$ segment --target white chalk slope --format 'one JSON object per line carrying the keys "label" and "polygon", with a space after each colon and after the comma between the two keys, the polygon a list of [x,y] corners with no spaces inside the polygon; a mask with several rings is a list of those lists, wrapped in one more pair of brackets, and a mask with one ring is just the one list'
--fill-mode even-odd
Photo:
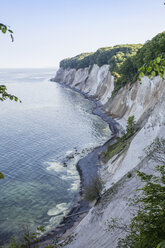
{"label": "white chalk slope", "polygon": [[[129,197],[133,196],[135,189],[140,186],[140,182],[134,175],[130,178],[127,177],[127,173],[135,168],[140,168],[143,170],[148,171],[152,168],[153,164],[148,164],[145,158],[144,148],[150,144],[156,137],[165,137],[165,81],[156,76],[153,80],[150,80],[146,77],[142,79],[141,84],[138,82],[129,86],[128,85],[121,89],[115,97],[111,98],[111,96],[114,86],[113,78],[108,69],[108,65],[105,65],[100,68],[95,64],[90,72],[88,68],[76,70],[75,69],[67,70],[60,69],[55,77],[55,81],[64,83],[73,88],[77,89],[91,97],[101,102],[103,111],[117,119],[118,122],[124,126],[129,116],[134,115],[136,120],[141,124],[141,129],[133,139],[128,150],[117,160],[113,164],[111,160],[101,168],[100,173],[105,183],[106,194],[98,205],[92,208],[87,216],[83,219],[74,232],[75,237],[74,241],[66,246],[68,248],[116,248],[118,238],[126,235],[120,230],[116,230],[112,233],[106,231],[106,221],[116,217],[123,218],[124,223],[128,223],[131,217],[131,212],[127,204],[125,197]],[[111,194],[111,186],[113,190]]]}

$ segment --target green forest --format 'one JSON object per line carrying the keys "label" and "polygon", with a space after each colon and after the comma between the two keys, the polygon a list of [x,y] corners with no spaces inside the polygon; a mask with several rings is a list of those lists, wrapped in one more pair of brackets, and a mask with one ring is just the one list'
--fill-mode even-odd
{"label": "green forest", "polygon": [[140,44],[134,44],[118,45],[111,47],[106,47],[98,49],[95,53],[83,53],[78,55],[74,57],[65,59],[60,62],[60,68],[66,69],[69,68],[73,68],[78,69],[87,67],[91,67],[95,64],[101,66],[105,64],[109,64],[109,69],[114,77],[115,79],[115,88],[114,93],[118,91],[121,87],[128,83],[133,83],[137,80],[138,74],[138,69],[152,60],[161,55],[164,56],[165,52],[165,31],[157,35],[151,40],[146,41],[144,45]]}

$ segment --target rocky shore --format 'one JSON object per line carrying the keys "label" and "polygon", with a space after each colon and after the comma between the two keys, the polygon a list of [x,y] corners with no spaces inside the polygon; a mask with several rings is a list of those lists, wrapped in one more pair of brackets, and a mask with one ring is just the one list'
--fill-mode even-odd
{"label": "rocky shore", "polygon": [[107,122],[111,131],[111,136],[109,140],[103,145],[97,147],[91,152],[83,158],[79,160],[76,166],[80,176],[80,186],[76,201],[76,203],[67,215],[54,230],[49,231],[40,238],[40,247],[43,247],[48,244],[58,241],[62,240],[68,236],[71,232],[87,214],[92,206],[84,199],[83,195],[86,188],[94,178],[98,177],[98,172],[102,165],[102,162],[99,155],[107,149],[108,145],[114,143],[117,136],[120,136],[123,131],[122,127],[114,120],[109,116],[102,112],[101,105],[97,101],[93,99],[88,97],[88,95],[76,89],[72,89],[71,87],[61,83],[59,84],[63,87],[67,87],[77,92],[82,95],[89,100],[94,102],[95,106],[93,110],[93,114],[100,116],[105,122]]}

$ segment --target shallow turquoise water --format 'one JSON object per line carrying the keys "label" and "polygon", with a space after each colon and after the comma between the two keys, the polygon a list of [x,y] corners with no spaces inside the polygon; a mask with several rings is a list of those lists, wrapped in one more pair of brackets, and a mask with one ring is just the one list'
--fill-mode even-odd
{"label": "shallow turquoise water", "polygon": [[[58,224],[62,216],[54,217],[52,216],[61,212],[67,213],[73,204],[79,185],[79,176],[76,170],[75,165],[79,158],[83,156],[93,148],[99,144],[103,144],[110,136],[108,125],[99,118],[91,113],[92,107],[92,103],[78,94],[69,89],[64,88],[57,84],[48,80],[55,75],[55,70],[51,69],[23,69],[17,70],[0,70],[0,81],[7,84],[8,92],[16,94],[22,100],[22,104],[8,101],[0,103],[0,145],[0,170],[5,174],[5,179],[0,181],[0,244],[12,236],[18,234],[26,222],[31,230],[40,225],[44,225],[48,230]],[[68,154],[73,154],[75,158],[67,159]],[[64,166],[66,162],[67,167]]]}

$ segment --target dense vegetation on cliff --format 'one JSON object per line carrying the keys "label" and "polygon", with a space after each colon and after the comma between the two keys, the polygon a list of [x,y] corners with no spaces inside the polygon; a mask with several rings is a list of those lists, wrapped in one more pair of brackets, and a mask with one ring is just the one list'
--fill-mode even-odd
{"label": "dense vegetation on cliff", "polygon": [[60,67],[64,69],[71,68],[79,69],[91,66],[94,64],[101,66],[105,64],[109,64],[111,72],[115,79],[115,88],[114,93],[123,86],[129,82],[134,83],[137,79],[138,73],[138,69],[145,64],[154,59],[161,54],[165,54],[165,32],[162,32],[154,37],[152,40],[148,41],[143,45],[139,44],[135,44],[117,45],[113,47],[106,47],[98,49],[95,53],[83,53],[72,58],[63,59],[60,63]]}
{"label": "dense vegetation on cliff", "polygon": [[158,56],[163,55],[164,57],[165,51],[165,32],[162,32],[154,37],[151,41],[147,41],[137,52],[134,56],[127,58],[121,66],[118,71],[118,77],[116,81],[116,90],[124,85],[129,82],[133,83],[134,82],[137,80],[138,73],[138,69],[144,65],[149,64],[149,62],[153,60]]}
{"label": "dense vegetation on cliff", "polygon": [[140,44],[128,44],[126,45],[117,45],[113,47],[106,47],[98,49],[95,53],[83,53],[72,58],[68,58],[61,61],[60,63],[60,67],[64,68],[62,69],[73,68],[78,69],[88,67],[93,65],[94,64],[98,64],[96,65],[101,66],[105,64],[109,64],[110,66],[111,71],[117,71],[120,66],[126,59],[126,58],[135,54],[136,54],[137,50],[143,46]]}

